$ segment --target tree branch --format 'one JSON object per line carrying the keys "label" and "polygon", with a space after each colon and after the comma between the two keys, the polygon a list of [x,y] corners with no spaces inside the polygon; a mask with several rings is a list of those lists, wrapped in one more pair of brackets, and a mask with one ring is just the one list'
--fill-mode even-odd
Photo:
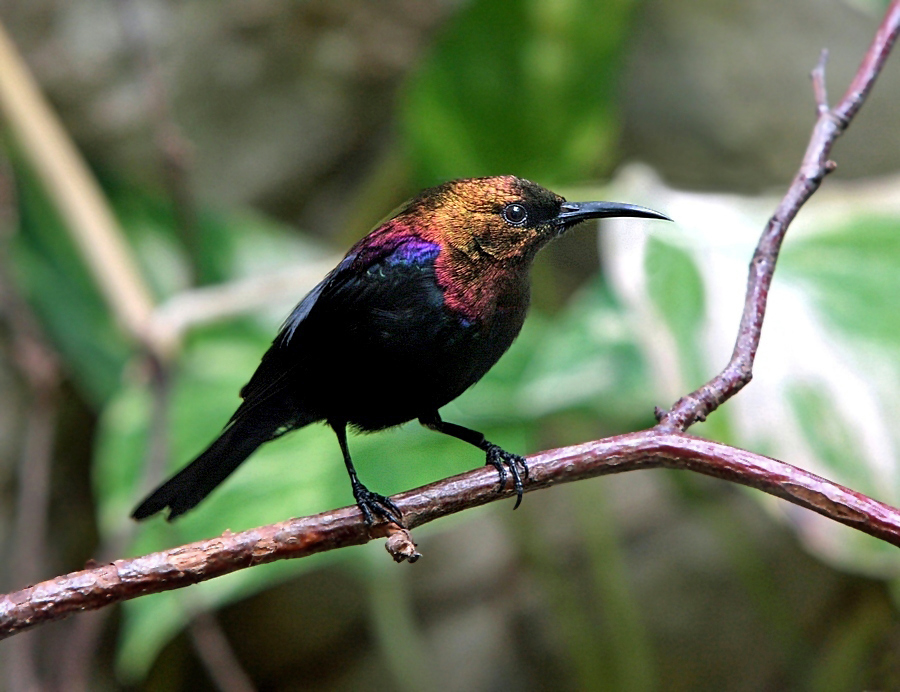
{"label": "tree branch", "polygon": [[[528,459],[530,474],[525,486],[526,492],[553,485],[613,473],[659,467],[689,470],[753,487],[806,508],[900,547],[900,511],[786,463],[739,449],[685,435],[683,431],[712,412],[750,381],[771,281],[780,247],[790,221],[835,165],[828,158],[832,146],[862,105],[900,30],[900,0],[893,1],[844,99],[832,110],[827,105],[824,84],[824,55],[813,75],[818,118],[800,170],[766,228],[751,262],[746,302],[732,359],[722,372],[698,390],[677,401],[670,412],[658,411],[659,425],[654,429],[537,454]],[[136,558],[92,567],[0,597],[0,639],[74,612],[95,609],[142,595],[183,587],[257,564],[313,554],[388,536],[387,547],[397,560],[419,557],[408,530],[387,523],[368,528],[356,506],[219,537]],[[514,494],[511,486],[498,493],[496,471],[481,468],[392,497],[401,510],[409,528]]]}
{"label": "tree branch", "polygon": [[[391,524],[380,524],[368,530],[359,509],[355,506],[236,533],[226,532],[219,537],[136,558],[116,561],[65,575],[0,597],[0,639],[46,622],[61,619],[74,612],[96,609],[143,595],[179,588],[256,565],[361,544],[389,534],[395,549],[414,550],[407,532]],[[528,458],[529,474],[525,492],[597,476],[658,467],[689,470],[753,487],[900,546],[900,511],[808,472],[773,459],[703,439],[649,430],[537,454]],[[502,492],[497,492],[497,474],[492,468],[482,467],[393,497],[410,528],[516,494],[510,483]]]}
{"label": "tree branch", "polygon": [[818,117],[801,166],[774,214],[768,222],[751,260],[744,308],[732,357],[722,372],[704,385],[676,402],[669,412],[657,411],[658,429],[673,432],[686,430],[696,422],[705,420],[709,414],[742,389],[752,378],[752,369],[760,339],[769,290],[781,245],[789,225],[802,206],[819,187],[825,176],[836,168],[836,164],[828,158],[835,141],[846,129],[864,102],[884,64],[900,31],[900,0],[893,0],[851,84],[840,103],[833,110],[828,107],[825,86],[825,61],[828,53],[823,51],[818,64],[811,74]]}

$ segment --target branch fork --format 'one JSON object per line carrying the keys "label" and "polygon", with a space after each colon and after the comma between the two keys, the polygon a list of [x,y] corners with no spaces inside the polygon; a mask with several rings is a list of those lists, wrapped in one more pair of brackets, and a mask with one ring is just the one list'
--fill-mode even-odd
{"label": "branch fork", "polygon": [[[525,485],[525,492],[595,476],[659,467],[694,471],[756,488],[900,547],[900,511],[782,461],[684,434],[693,423],[703,420],[750,381],[771,282],[782,241],[794,216],[836,165],[828,158],[833,144],[846,129],[868,95],[900,31],[900,0],[892,0],[878,31],[844,97],[833,109],[828,106],[825,82],[825,51],[811,75],[818,117],[800,169],[762,234],[750,265],[745,305],[732,357],[722,372],[693,392],[679,399],[669,411],[656,410],[658,424],[652,429],[533,455],[527,459],[530,473]],[[444,516],[516,494],[510,483],[498,493],[495,470],[480,468],[390,498],[400,507],[407,525],[383,524],[367,527],[360,510],[355,506],[218,537],[137,558],[93,566],[0,597],[0,639],[81,610],[96,609],[141,595],[175,589],[254,565],[363,543],[386,536],[386,547],[395,560],[413,562],[420,557],[409,530]]]}

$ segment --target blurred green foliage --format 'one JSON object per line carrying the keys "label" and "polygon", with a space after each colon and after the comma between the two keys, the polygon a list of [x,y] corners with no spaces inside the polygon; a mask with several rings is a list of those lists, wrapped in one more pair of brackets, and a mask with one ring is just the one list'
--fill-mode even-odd
{"label": "blurred green foliage", "polygon": [[900,293],[900,276],[897,265],[897,258],[900,247],[897,218],[874,216],[865,212],[841,227],[793,241],[785,249],[786,271],[799,279],[834,328],[847,335],[854,335],[865,341],[874,341],[885,347],[900,350],[900,312],[896,308],[896,298]]}
{"label": "blurred green foliage", "polygon": [[[545,181],[572,181],[609,168],[615,136],[615,78],[634,3],[479,1],[469,4],[452,23],[409,84],[401,108],[408,152],[419,180],[434,182],[452,177],[511,172]],[[622,329],[609,333],[602,324],[621,318],[612,296],[598,282],[557,325],[534,318],[510,352],[482,383],[445,409],[447,419],[476,425],[498,444],[521,451],[535,450],[534,417],[581,405],[613,412],[623,426],[645,417],[646,391],[639,354]],[[130,550],[141,553],[217,534],[226,526],[235,530],[352,502],[333,434],[315,426],[263,447],[253,460],[199,508],[172,526],[153,522],[141,528]],[[170,471],[201,451],[232,412],[238,391],[272,338],[273,325],[247,320],[194,332],[179,360],[169,409]],[[117,534],[141,487],[153,403],[146,383],[119,378],[122,362],[99,393],[106,402],[98,439],[95,481],[101,532],[109,538]],[[482,462],[479,454],[451,440],[412,427],[351,440],[362,478],[373,488],[389,493],[429,482]],[[173,234],[168,213],[125,189],[112,194],[133,241],[158,258],[145,267],[162,296],[173,293],[191,261]],[[144,674],[162,645],[191,617],[178,592],[128,602],[121,644],[121,670],[130,680]],[[234,260],[250,248],[234,235],[261,242],[257,228],[207,215],[201,219],[204,275],[222,280],[234,277]],[[201,586],[203,607],[217,607],[332,559],[352,559],[352,554],[282,564],[251,570]],[[589,400],[556,386],[555,382],[603,372],[604,382],[592,382]],[[600,298],[601,306],[589,334],[584,333],[584,304]],[[304,247],[280,252],[283,262],[303,262]],[[536,354],[567,350],[571,357],[535,359]],[[553,400],[542,393],[551,388],[569,393],[568,398]],[[268,241],[286,232],[271,230]]]}
{"label": "blurred green foliage", "polygon": [[688,382],[701,381],[704,375],[703,358],[698,348],[698,339],[705,314],[705,299],[701,275],[687,251],[655,238],[649,238],[645,255],[645,268],[648,294],[672,335],[678,348],[682,366]]}
{"label": "blurred green foliage", "polygon": [[[616,80],[636,3],[631,1],[476,0],[463,8],[406,86],[400,105],[404,152],[416,183],[429,184],[449,178],[510,172],[556,186],[608,173],[616,162]],[[16,159],[21,232],[12,244],[18,281],[41,316],[84,397],[101,411],[93,473],[99,531],[106,546],[127,537],[130,554],[141,554],[220,534],[352,503],[337,444],[329,430],[315,425],[265,446],[201,506],[172,525],[154,519],[129,533],[127,518],[137,498],[159,478],[146,478],[154,402],[151,386],[135,366],[139,359],[118,331],[57,214],[26,166]],[[517,343],[484,380],[445,409],[447,419],[475,426],[500,445],[524,453],[537,450],[547,421],[584,422],[588,434],[625,431],[650,425],[653,404],[665,404],[647,366],[647,350],[614,288],[598,274],[555,316],[533,314]],[[548,607],[568,646],[566,656],[578,687],[653,688],[658,677],[638,606],[633,600],[614,525],[597,493],[576,500],[596,600],[615,622],[613,639],[596,636],[595,620],[549,546],[529,535],[521,547],[549,594]],[[171,205],[156,196],[107,179],[108,193],[157,298],[163,300],[187,288],[194,277],[203,282],[227,281],[280,265],[299,264],[321,256],[322,248],[292,231],[247,212],[204,210],[197,218],[195,246],[180,239]],[[829,233],[812,236],[787,248],[782,264],[838,336],[862,346],[879,363],[896,356],[900,322],[891,300],[900,290],[900,238],[896,219],[866,219]],[[204,449],[235,409],[238,393],[273,337],[278,317],[258,315],[195,330],[186,341],[173,373],[167,413],[168,473]],[[359,562],[364,552],[342,552],[258,567],[185,590],[128,601],[120,630],[119,671],[130,682],[143,677],[163,647],[199,609],[218,608],[333,561]],[[677,344],[684,381],[697,382],[714,367],[701,346],[713,290],[697,257],[699,247],[650,239],[643,262],[645,295]],[[389,494],[423,484],[482,463],[479,452],[414,426],[350,440],[361,477],[374,489]],[[830,476],[867,492],[885,489],[871,463],[846,461],[859,444],[853,421],[842,420],[833,388],[792,381],[784,387],[784,401],[797,415],[798,429]],[[858,649],[882,623],[863,614],[832,647],[827,661],[810,674],[819,679],[838,679],[861,658]],[[877,573],[897,562],[887,546],[854,534],[851,565],[845,555],[830,556],[836,563]],[[764,612],[765,568],[736,550],[731,564],[746,573]],[[777,448],[776,442],[740,437],[724,411],[712,431],[732,443]],[[381,604],[385,592],[372,588],[373,611],[387,622],[409,604]],[[803,636],[770,613],[767,622],[792,642]],[[886,382],[878,394],[885,409],[900,412],[900,404]]]}
{"label": "blurred green foliage", "polygon": [[617,132],[615,91],[631,17],[638,3],[633,0],[550,2],[546,0],[474,0],[452,22],[406,90],[400,113],[411,156],[422,184],[431,185],[452,178],[513,173],[551,185],[568,183],[611,170]]}
{"label": "blurred green foliage", "polygon": [[12,161],[16,171],[18,212],[20,231],[13,237],[10,247],[17,282],[42,320],[48,334],[65,360],[70,374],[87,400],[96,405],[101,405],[119,385],[122,368],[130,355],[130,349],[103,301],[70,236],[64,223],[28,167],[16,156]]}

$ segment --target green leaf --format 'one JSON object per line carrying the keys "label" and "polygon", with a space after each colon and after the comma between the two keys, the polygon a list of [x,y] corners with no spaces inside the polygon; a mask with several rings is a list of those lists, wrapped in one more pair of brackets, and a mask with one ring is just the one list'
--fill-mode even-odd
{"label": "green leaf", "polygon": [[648,293],[659,314],[674,337],[679,349],[683,368],[692,382],[700,378],[700,355],[697,350],[695,339],[701,328],[705,312],[703,283],[699,272],[689,252],[652,236],[648,241],[644,257]]}
{"label": "green leaf", "polygon": [[131,352],[131,348],[112,318],[63,222],[30,169],[13,155],[17,187],[19,231],[12,240],[10,249],[16,282],[41,319],[45,330],[63,357],[74,380],[89,401],[100,403],[115,389],[122,370]]}
{"label": "green leaf", "polygon": [[900,347],[900,310],[896,309],[900,288],[900,275],[897,271],[900,248],[900,219],[866,215],[852,220],[847,224],[838,228],[825,229],[822,233],[802,238],[787,245],[783,257],[785,272],[803,283],[803,287],[815,301],[823,316],[837,331],[888,346]]}
{"label": "green leaf", "polygon": [[575,296],[564,312],[545,328],[525,376],[520,407],[524,414],[532,418],[581,407],[602,420],[632,421],[648,414],[653,406],[646,366],[624,309],[607,287],[598,277]]}
{"label": "green leaf", "polygon": [[[900,314],[895,305],[900,289],[900,216],[872,214],[872,204],[861,204],[845,193],[835,201],[823,189],[790,229],[768,297],[767,310],[752,383],[711,416],[709,423],[691,430],[790,463],[893,505],[900,505],[900,431],[894,423],[900,413]],[[614,195],[625,199],[650,200],[681,222],[676,228],[645,225],[651,239],[635,238],[635,229],[607,231],[603,247],[616,293],[639,315],[649,316],[639,337],[648,362],[664,363],[656,384],[661,396],[678,397],[722,370],[730,357],[743,304],[749,259],[777,199],[751,199],[671,191],[641,173],[630,171]],[[896,574],[900,560],[893,546],[756,491],[753,495],[788,519],[811,551],[843,569],[881,577]],[[672,347],[677,347],[682,357],[672,359]]]}
{"label": "green leaf", "polygon": [[510,173],[555,183],[581,179],[612,167],[612,149],[617,133],[615,96],[617,78],[632,13],[637,3],[631,0],[598,3],[587,0],[476,0],[465,7],[446,32],[409,85],[401,105],[404,128],[422,180],[428,184],[452,178]]}

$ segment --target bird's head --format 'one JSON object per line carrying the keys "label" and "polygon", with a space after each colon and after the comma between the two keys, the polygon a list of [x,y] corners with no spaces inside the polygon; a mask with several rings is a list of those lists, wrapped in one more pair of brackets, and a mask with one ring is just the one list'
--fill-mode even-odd
{"label": "bird's head", "polygon": [[562,197],[530,181],[512,176],[491,177],[455,180],[427,190],[409,204],[402,214],[441,243],[465,254],[474,260],[491,258],[501,261],[530,260],[540,248],[578,223],[590,219],[608,217],[639,217],[669,220],[664,215],[649,209],[633,205],[609,202],[568,202]]}

